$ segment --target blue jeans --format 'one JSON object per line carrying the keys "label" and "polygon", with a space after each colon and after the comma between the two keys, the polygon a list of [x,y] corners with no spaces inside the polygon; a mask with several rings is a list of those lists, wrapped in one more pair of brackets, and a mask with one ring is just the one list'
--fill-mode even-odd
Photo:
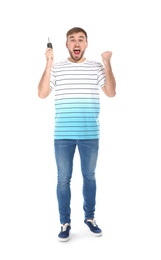
{"label": "blue jeans", "polygon": [[58,174],[57,183],[57,194],[58,204],[60,219],[60,223],[62,224],[71,222],[71,207],[70,209],[71,193],[70,184],[72,175],[73,167],[73,160],[76,147],[77,145],[79,153],[81,164],[81,169],[83,180],[83,207],[85,220],[87,218],[94,218],[96,199],[96,185],[95,172],[98,155],[99,143],[99,139],[77,140],[70,140],[54,139],[55,156],[57,168],[57,176]]}

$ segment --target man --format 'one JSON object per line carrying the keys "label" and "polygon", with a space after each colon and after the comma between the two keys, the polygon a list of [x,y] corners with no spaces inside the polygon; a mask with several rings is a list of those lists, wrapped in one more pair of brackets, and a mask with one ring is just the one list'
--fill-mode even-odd
{"label": "man", "polygon": [[102,53],[102,59],[104,66],[99,62],[87,60],[84,56],[85,51],[88,46],[87,34],[85,30],[78,27],[74,27],[67,32],[66,37],[66,46],[70,55],[68,59],[54,64],[54,56],[52,48],[46,48],[46,66],[38,86],[38,96],[41,98],[46,98],[54,88],[55,94],[55,116],[54,139],[55,156],[57,168],[57,196],[61,227],[61,231],[58,235],[59,241],[68,241],[71,227],[71,210],[70,206],[71,194],[70,185],[72,174],[73,164],[73,160],[76,147],[78,147],[81,163],[81,169],[83,180],[83,199],[84,221],[92,234],[96,236],[102,236],[102,231],[96,223],[95,218],[96,192],[96,183],[95,172],[98,154],[99,144],[99,111],[100,107],[99,98],[99,92],[101,88],[108,97],[114,97],[116,94],[116,82],[112,70],[110,60],[113,53],[109,51]]}

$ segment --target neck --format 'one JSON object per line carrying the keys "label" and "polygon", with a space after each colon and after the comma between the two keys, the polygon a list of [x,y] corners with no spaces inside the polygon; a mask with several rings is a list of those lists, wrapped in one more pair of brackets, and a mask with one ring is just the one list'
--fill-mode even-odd
{"label": "neck", "polygon": [[79,60],[76,60],[71,57],[70,57],[67,59],[71,62],[76,63],[81,63],[85,61],[87,59],[85,58],[84,57]]}

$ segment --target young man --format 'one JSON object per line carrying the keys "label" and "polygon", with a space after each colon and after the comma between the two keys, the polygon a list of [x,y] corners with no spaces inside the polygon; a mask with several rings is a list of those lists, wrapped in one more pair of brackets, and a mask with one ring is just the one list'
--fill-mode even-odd
{"label": "young man", "polygon": [[93,235],[102,236],[102,231],[96,223],[95,218],[96,192],[96,185],[95,172],[98,154],[99,144],[99,111],[100,107],[99,98],[99,92],[101,88],[108,97],[114,97],[116,94],[116,82],[112,70],[110,61],[112,54],[110,51],[104,52],[102,56],[103,65],[99,62],[87,60],[84,56],[85,51],[88,46],[87,34],[85,30],[78,27],[74,27],[67,32],[66,46],[70,56],[66,60],[54,64],[54,56],[52,48],[46,48],[46,66],[38,86],[38,96],[41,98],[46,98],[54,88],[55,94],[55,116],[54,139],[55,156],[57,168],[57,194],[59,213],[61,226],[61,230],[58,235],[59,241],[68,241],[71,227],[71,211],[70,204],[71,196],[70,183],[72,175],[73,164],[73,160],[76,147],[78,147],[81,163],[81,169],[83,180],[83,199],[84,221]]}

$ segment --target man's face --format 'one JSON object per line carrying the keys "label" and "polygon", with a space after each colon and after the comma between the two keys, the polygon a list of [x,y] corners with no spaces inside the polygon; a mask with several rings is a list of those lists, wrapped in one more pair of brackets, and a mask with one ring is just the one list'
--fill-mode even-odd
{"label": "man's face", "polygon": [[75,33],[71,35],[69,35],[66,44],[66,48],[67,46],[70,56],[70,61],[75,62],[81,62],[86,49],[88,45],[87,39],[86,38],[84,34],[85,33],[80,32],[79,33]]}

